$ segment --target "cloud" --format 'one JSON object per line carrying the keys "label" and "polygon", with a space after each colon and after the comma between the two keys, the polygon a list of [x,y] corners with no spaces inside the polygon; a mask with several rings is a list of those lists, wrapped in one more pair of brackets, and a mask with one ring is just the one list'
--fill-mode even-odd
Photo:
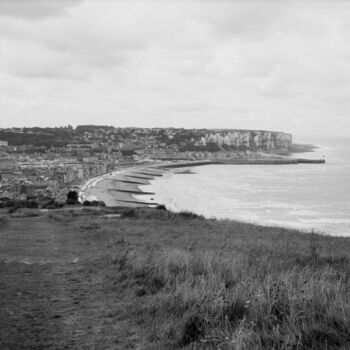
{"label": "cloud", "polygon": [[[56,1],[33,0],[29,9],[29,0],[0,1],[0,13],[0,65],[2,100],[0,107],[0,114],[9,116],[8,120],[14,123],[29,123],[50,114],[50,124],[61,122],[92,123],[96,121],[107,124],[157,126],[262,128],[298,132],[313,129],[316,120],[322,120],[325,126],[329,115],[339,122],[338,133],[344,132],[344,116],[349,110],[348,95],[350,76],[350,47],[348,40],[350,17],[350,4],[343,2],[303,2],[179,1]],[[323,126],[323,132],[327,132],[327,127]]]}
{"label": "cloud", "polygon": [[28,19],[43,19],[49,17],[57,16],[65,14],[67,9],[80,3],[83,0],[0,0],[0,17],[16,17]]}

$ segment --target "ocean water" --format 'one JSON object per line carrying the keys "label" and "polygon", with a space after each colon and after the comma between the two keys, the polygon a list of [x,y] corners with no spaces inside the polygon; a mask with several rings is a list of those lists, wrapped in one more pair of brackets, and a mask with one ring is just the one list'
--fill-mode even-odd
{"label": "ocean water", "polygon": [[153,181],[152,185],[142,188],[157,193],[152,197],[155,202],[165,204],[168,208],[176,211],[189,210],[207,217],[225,218],[271,226],[279,226],[296,228],[308,231],[314,231],[333,235],[350,236],[350,139],[346,140],[310,140],[305,142],[314,144],[319,147],[315,152],[299,154],[298,157],[319,158],[326,157],[326,164],[270,165],[214,165],[195,167],[190,168],[196,174],[175,174],[179,169],[169,172],[164,176]]}

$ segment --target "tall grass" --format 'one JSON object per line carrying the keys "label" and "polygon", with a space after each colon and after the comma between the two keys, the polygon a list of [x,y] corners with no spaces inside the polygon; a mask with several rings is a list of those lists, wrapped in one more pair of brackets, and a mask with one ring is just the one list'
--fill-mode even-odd
{"label": "tall grass", "polygon": [[[350,349],[350,258],[343,251],[337,239],[313,234],[301,234],[294,231],[287,231],[229,222],[220,222],[186,214],[163,213],[138,210],[133,218],[126,217],[119,222],[125,233],[128,248],[116,262],[117,266],[107,280],[132,304],[131,315],[136,323],[147,329],[146,334],[151,349],[178,349],[182,348],[209,349]],[[142,226],[148,235],[143,235]],[[237,227],[243,231],[236,231]]]}
{"label": "tall grass", "polygon": [[1,217],[0,218],[0,230],[5,228],[6,226],[7,228],[8,223],[6,219]]}
{"label": "tall grass", "polygon": [[[122,217],[107,221],[104,217],[72,213],[68,215],[72,223],[83,235],[95,240],[96,250],[95,263],[100,274],[104,276],[103,291],[113,295],[117,304],[128,305],[128,313],[123,316],[142,333],[143,349],[329,349],[350,349],[350,240],[305,233],[279,228],[269,228],[229,221],[206,220],[190,213],[173,213],[161,210],[113,208]],[[86,225],[97,225],[86,231]]]}
{"label": "tall grass", "polygon": [[[272,266],[267,259],[263,260],[241,255],[230,256],[211,253],[192,253],[184,250],[166,249],[143,256],[137,255],[124,256],[120,269],[119,279],[124,290],[133,289],[139,300],[135,305],[133,312],[138,321],[149,327],[151,342],[164,346],[181,347],[198,344],[203,347],[223,349],[317,349],[350,348],[350,301],[348,275],[339,273],[332,265],[332,260],[325,265],[321,262],[322,270],[317,269],[318,262],[314,261],[315,265],[296,264],[288,268],[280,268],[276,265]],[[310,262],[315,258],[310,255]]]}

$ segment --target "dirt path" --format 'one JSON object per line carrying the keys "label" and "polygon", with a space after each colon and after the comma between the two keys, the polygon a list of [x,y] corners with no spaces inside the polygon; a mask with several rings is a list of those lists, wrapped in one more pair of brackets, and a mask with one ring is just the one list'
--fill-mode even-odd
{"label": "dirt path", "polygon": [[105,267],[110,263],[100,257],[94,260],[94,252],[104,241],[93,237],[89,240],[86,233],[53,220],[46,216],[32,218],[7,218],[5,224],[0,227],[0,349],[118,349],[137,348],[138,336],[134,335],[134,341],[127,343],[119,343],[119,339],[126,339],[125,332],[131,332],[131,340],[133,336],[132,326],[122,317],[111,317],[111,309],[116,313],[125,314],[127,306],[118,299],[118,295],[112,293],[105,287],[106,283]]}

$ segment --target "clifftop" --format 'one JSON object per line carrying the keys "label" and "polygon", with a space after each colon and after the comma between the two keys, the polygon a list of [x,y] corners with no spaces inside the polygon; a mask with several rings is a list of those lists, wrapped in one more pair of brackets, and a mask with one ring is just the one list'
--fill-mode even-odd
{"label": "clifftop", "polygon": [[14,218],[0,214],[0,279],[2,283],[0,290],[0,344],[2,349],[67,348],[125,349],[129,348],[156,349],[202,349],[231,348],[237,344],[243,349],[270,349],[295,348],[304,349],[349,349],[350,302],[349,297],[350,239],[308,234],[281,228],[263,227],[231,221],[206,220],[188,212],[176,214],[162,210],[103,208],[98,210],[85,209],[80,212],[55,211],[39,217]]}
{"label": "clifftop", "polygon": [[0,140],[8,141],[10,146],[32,145],[36,147],[66,147],[71,144],[93,144],[97,147],[102,145],[114,147],[119,149],[164,148],[169,148],[180,151],[211,151],[255,149],[273,150],[289,148],[292,143],[292,135],[282,132],[258,130],[218,129],[193,129],[171,128],[117,128],[109,126],[79,126],[74,129],[72,127],[62,128],[24,128],[0,129]]}

